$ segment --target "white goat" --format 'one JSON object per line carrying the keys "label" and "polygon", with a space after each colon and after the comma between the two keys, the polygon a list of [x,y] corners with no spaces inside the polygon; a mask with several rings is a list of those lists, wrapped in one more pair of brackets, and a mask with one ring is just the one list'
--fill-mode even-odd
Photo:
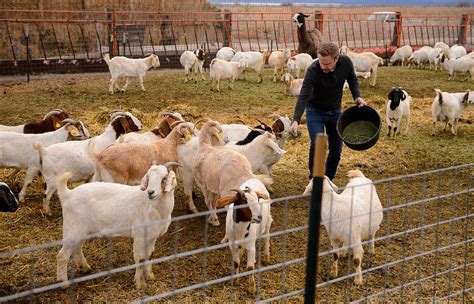
{"label": "white goat", "polygon": [[466,55],[467,53],[466,49],[463,46],[459,45],[454,45],[449,49],[448,58],[451,59],[455,59],[460,58]]}
{"label": "white goat", "polygon": [[138,119],[128,112],[116,112],[111,115],[111,120],[104,132],[100,135],[87,140],[79,141],[72,141],[54,144],[46,148],[40,142],[34,143],[34,148],[39,152],[41,161],[41,172],[46,184],[46,190],[43,199],[43,209],[46,214],[50,214],[50,210],[49,205],[51,198],[56,191],[55,182],[57,177],[66,171],[73,173],[72,182],[85,181],[89,180],[93,176],[95,169],[95,163],[90,154],[90,150],[93,145],[95,152],[101,152],[114,143],[118,137],[125,133],[138,131],[142,129],[142,125]]}
{"label": "white goat", "polygon": [[229,89],[234,90],[233,84],[235,80],[245,69],[248,65],[248,60],[245,58],[240,59],[238,62],[227,62],[227,61],[215,58],[211,61],[210,66],[210,77],[212,82],[211,86],[211,90],[213,90],[214,83],[216,90],[220,92],[220,80],[229,80]]}
{"label": "white goat", "polygon": [[351,60],[354,66],[355,72],[371,72],[371,76],[372,80],[370,84],[371,86],[375,86],[376,82],[378,65],[383,63],[383,59],[371,52],[364,52],[359,54],[352,52],[347,46],[342,46],[340,51],[348,56]]}
{"label": "white goat", "polygon": [[[393,88],[388,95],[388,100],[386,110],[386,120],[388,128],[388,137],[394,138],[400,131],[400,127],[402,119],[404,118],[406,122],[405,129],[405,135],[408,135],[410,120],[410,108],[411,98],[406,91],[401,89],[402,88]],[[391,133],[393,127],[393,136]]]}
{"label": "white goat", "polygon": [[[327,231],[332,248],[338,251],[333,255],[334,259],[329,276],[332,280],[338,276],[338,258],[346,256],[349,247],[353,249],[353,261],[355,268],[356,275],[354,279],[354,284],[359,285],[363,283],[361,266],[364,251],[361,242],[369,239],[369,252],[374,253],[375,251],[374,243],[375,235],[379,229],[383,218],[383,208],[373,183],[370,179],[366,178],[360,170],[350,170],[347,175],[351,179],[342,193],[338,194],[338,188],[325,176],[323,183],[323,191],[321,207],[321,220]],[[312,192],[312,179],[303,194],[308,194]]]}
{"label": "white goat", "polygon": [[282,77],[286,61],[290,58],[290,50],[288,49],[283,50],[285,51],[273,51],[270,55],[268,61],[269,64],[271,68],[273,68],[274,73],[273,82],[277,82],[277,77],[281,78]]}
{"label": "white goat", "polygon": [[438,69],[438,66],[442,61],[444,57],[443,52],[441,48],[433,48],[429,54],[429,67],[431,71],[433,64],[434,66],[435,73]]}
{"label": "white goat", "polygon": [[[133,256],[136,264],[149,260],[154,250],[156,239],[166,233],[171,221],[171,214],[174,207],[174,189],[176,185],[175,173],[170,169],[177,163],[170,163],[163,165],[152,165],[141,181],[140,186],[130,186],[112,183],[97,182],[81,185],[72,190],[67,189],[67,183],[73,174],[68,172],[59,176],[56,181],[63,212],[63,245],[57,256],[57,279],[67,284],[68,279],[67,272],[68,262],[72,254],[77,267],[80,272],[88,272],[92,269],[88,264],[83,254],[82,247],[88,235],[95,233],[118,236],[128,236],[133,238]],[[136,267],[135,278],[136,288],[140,289],[146,287],[146,279],[151,280],[155,279],[151,264]]]}
{"label": "white goat", "polygon": [[290,73],[286,73],[283,77],[283,80],[286,86],[286,94],[290,96],[299,96],[300,94],[303,82],[304,79],[293,79],[292,75]]}
{"label": "white goat", "polygon": [[229,47],[222,47],[217,51],[216,56],[217,59],[221,59],[229,62],[235,54],[236,53],[235,50]]}
{"label": "white goat", "polygon": [[143,84],[143,79],[146,72],[151,68],[157,68],[160,66],[160,62],[158,56],[154,54],[151,54],[145,58],[139,59],[132,59],[121,56],[117,56],[111,59],[110,60],[110,56],[107,52],[103,57],[109,68],[111,75],[110,83],[109,88],[109,93],[114,95],[114,88],[119,89],[117,82],[118,78],[122,77],[126,77],[126,82],[121,91],[125,92],[130,82],[130,77],[138,77],[142,91],[146,91]]}
{"label": "white goat", "polygon": [[436,42],[434,46],[433,47],[433,48],[437,48],[441,49],[443,54],[447,57],[449,56],[449,49],[450,49],[448,45],[443,42]]}
{"label": "white goat", "polygon": [[242,58],[247,58],[248,63],[245,68],[244,73],[244,80],[245,78],[245,71],[247,71],[252,70],[256,72],[258,78],[257,83],[261,83],[263,79],[262,74],[264,69],[265,59],[264,61],[264,56],[262,53],[255,51],[250,51],[246,52],[236,52],[234,56],[231,60],[231,62],[240,62]]}
{"label": "white goat", "polygon": [[408,59],[408,63],[409,61],[408,67],[411,67],[412,64],[416,64],[418,69],[421,68],[422,64],[429,63],[430,53],[431,55],[432,48],[428,46],[424,46],[418,50],[414,51],[410,57]]}
{"label": "white goat", "polygon": [[458,124],[461,113],[463,112],[467,105],[474,104],[474,91],[469,91],[462,93],[453,93],[443,92],[439,89],[435,89],[436,95],[433,101],[432,106],[432,112],[433,126],[432,133],[433,137],[436,133],[436,129],[435,126],[437,121],[445,121],[444,131],[449,124],[452,135],[456,135],[458,131]]}
{"label": "white goat", "polygon": [[194,52],[190,51],[184,51],[180,57],[180,64],[184,67],[185,71],[185,82],[189,81],[188,80],[189,73],[191,70],[191,80],[197,82],[197,77],[196,75],[198,71],[201,73],[202,80],[205,80],[203,73],[202,68],[205,58],[205,53],[203,49],[198,49]]}
{"label": "white goat", "polygon": [[0,132],[0,168],[16,168],[27,169],[23,186],[19,195],[19,201],[23,202],[25,197],[28,185],[31,183],[34,177],[40,170],[40,158],[38,152],[33,148],[33,144],[39,141],[45,146],[49,146],[56,143],[63,142],[67,140],[80,140],[89,138],[89,134],[87,130],[81,122],[69,118],[62,121],[62,127],[55,131],[38,134],[26,134],[10,132]]}
{"label": "white goat", "polygon": [[[460,57],[462,58],[455,59],[451,59],[445,60],[442,64],[443,68],[448,72],[448,80],[454,80],[456,72],[466,73],[467,72],[471,75],[471,79],[474,80],[474,58],[466,57]],[[469,80],[469,75],[466,74],[466,76],[465,80]]]}
{"label": "white goat", "polygon": [[305,53],[301,53],[292,57],[287,60],[287,72],[290,74],[295,73],[296,78],[300,78],[300,74],[302,70],[303,72],[303,79],[306,72],[306,71],[309,67],[314,61],[312,57],[309,54]]}
{"label": "white goat", "polygon": [[404,45],[396,50],[392,56],[390,60],[390,63],[393,64],[398,61],[401,61],[401,65],[404,66],[409,57],[412,55],[413,51],[412,47],[409,45]]}
{"label": "white goat", "polygon": [[[273,221],[270,208],[269,194],[264,185],[257,179],[250,179],[242,183],[239,188],[234,190],[238,194],[222,197],[216,201],[216,206],[220,208],[225,206],[229,206],[227,211],[226,220],[226,233],[224,238],[221,243],[228,242],[232,257],[233,263],[233,273],[238,275],[240,264],[242,248],[247,251],[247,265],[246,270],[250,271],[254,270],[256,261],[256,240],[263,235],[264,241],[264,248],[263,263],[267,266],[270,262],[270,229]],[[248,290],[250,294],[255,294],[256,290],[255,278],[253,274],[249,277]],[[249,205],[243,209],[244,205]]]}

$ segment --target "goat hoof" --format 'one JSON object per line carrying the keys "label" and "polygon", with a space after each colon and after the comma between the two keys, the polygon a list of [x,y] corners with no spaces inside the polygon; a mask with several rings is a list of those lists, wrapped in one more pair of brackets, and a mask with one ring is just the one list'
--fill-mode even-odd
{"label": "goat hoof", "polygon": [[214,226],[219,226],[220,224],[217,218],[214,219],[214,218],[209,217],[208,222],[210,224]]}
{"label": "goat hoof", "polygon": [[362,277],[363,276],[356,276],[354,280],[354,284],[358,286],[362,285],[363,282]]}
{"label": "goat hoof", "polygon": [[91,272],[92,270],[90,266],[88,265],[84,265],[86,266],[78,267],[78,271],[81,273],[86,273],[86,274]]}

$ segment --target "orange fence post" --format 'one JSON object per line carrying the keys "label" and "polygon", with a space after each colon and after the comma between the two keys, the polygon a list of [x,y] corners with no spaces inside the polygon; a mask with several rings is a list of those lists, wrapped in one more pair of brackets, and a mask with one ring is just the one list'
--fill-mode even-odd
{"label": "orange fence post", "polygon": [[224,17],[224,31],[223,46],[232,47],[232,12],[231,14],[230,10],[225,10]]}
{"label": "orange fence post", "polygon": [[392,46],[400,47],[400,41],[402,26],[402,17],[401,12],[396,12],[397,17],[397,21],[395,22],[393,38],[392,42]]}
{"label": "orange fence post", "polygon": [[467,14],[463,14],[461,18],[461,24],[460,28],[458,32],[458,39],[456,43],[460,45],[463,45],[467,43],[467,35],[468,19],[469,19]]}
{"label": "orange fence post", "polygon": [[323,21],[324,15],[322,11],[315,11],[315,28],[319,30],[322,34],[323,30]]}

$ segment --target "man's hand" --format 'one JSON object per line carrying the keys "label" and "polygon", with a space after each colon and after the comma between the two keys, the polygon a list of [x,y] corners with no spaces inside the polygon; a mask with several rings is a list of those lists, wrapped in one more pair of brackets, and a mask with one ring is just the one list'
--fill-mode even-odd
{"label": "man's hand", "polygon": [[355,102],[358,107],[362,107],[362,106],[366,105],[366,103],[361,97],[357,97],[355,100]]}
{"label": "man's hand", "polygon": [[290,128],[292,133],[293,133],[294,136],[297,136],[298,126],[299,126],[298,122],[294,121],[291,126]]}

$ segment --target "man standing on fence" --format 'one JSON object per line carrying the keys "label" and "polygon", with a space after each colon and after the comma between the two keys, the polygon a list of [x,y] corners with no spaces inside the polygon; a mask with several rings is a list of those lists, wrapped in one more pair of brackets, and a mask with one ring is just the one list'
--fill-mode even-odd
{"label": "man standing on fence", "polygon": [[318,59],[309,67],[305,75],[300,95],[295,106],[291,131],[296,135],[302,114],[306,111],[306,122],[310,138],[309,165],[310,178],[312,179],[313,161],[315,146],[315,138],[317,134],[326,132],[328,139],[328,148],[329,152],[326,164],[326,174],[331,180],[335,178],[342,150],[342,140],[338,135],[336,129],[337,121],[341,114],[341,103],[342,99],[344,82],[347,80],[353,98],[356,104],[360,107],[366,104],[360,96],[359,84],[350,58],[345,55],[339,54],[338,46],[334,43],[330,42],[324,42],[318,50],[317,55]]}

